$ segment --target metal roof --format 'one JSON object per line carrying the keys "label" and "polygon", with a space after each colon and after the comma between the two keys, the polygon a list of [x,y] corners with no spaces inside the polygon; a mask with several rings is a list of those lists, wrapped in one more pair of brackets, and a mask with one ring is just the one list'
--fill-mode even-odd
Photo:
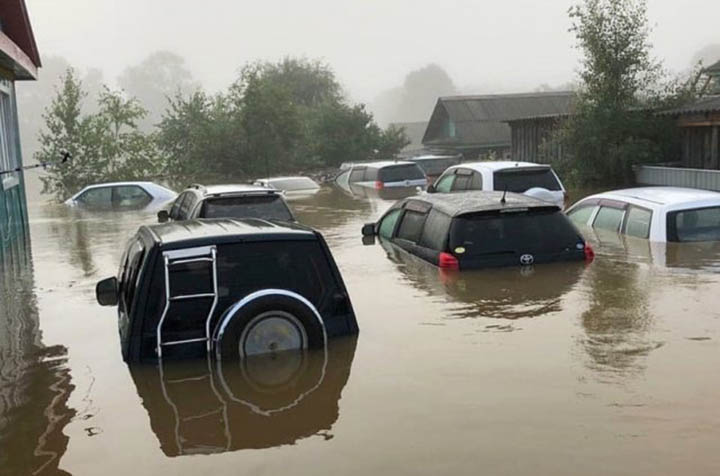
{"label": "metal roof", "polygon": [[675,115],[690,114],[710,112],[720,112],[720,95],[711,95],[696,100],[677,108],[659,112],[660,115]]}
{"label": "metal roof", "polygon": [[[423,138],[423,144],[446,144],[490,146],[510,145],[511,131],[507,121],[539,117],[548,117],[568,114],[575,93],[567,91],[556,92],[471,96],[452,96],[439,98]],[[456,137],[448,137],[438,132],[443,130],[440,123],[444,120],[445,114],[454,123]]]}
{"label": "metal roof", "polygon": [[182,245],[182,247],[195,246],[203,246],[224,243],[229,243],[252,240],[253,241],[293,239],[315,239],[316,232],[310,228],[297,224],[277,221],[251,218],[243,219],[208,219],[181,221],[176,221],[160,224],[147,225],[140,228],[141,232],[145,231],[157,242],[162,246],[169,245]]}
{"label": "metal roof", "polygon": [[498,210],[504,210],[518,208],[560,208],[545,201],[533,198],[526,195],[509,192],[505,195],[505,203],[500,203],[505,192],[493,191],[473,191],[475,192],[425,194],[407,199],[408,202],[416,201],[428,203],[434,208],[453,217],[470,213]]}

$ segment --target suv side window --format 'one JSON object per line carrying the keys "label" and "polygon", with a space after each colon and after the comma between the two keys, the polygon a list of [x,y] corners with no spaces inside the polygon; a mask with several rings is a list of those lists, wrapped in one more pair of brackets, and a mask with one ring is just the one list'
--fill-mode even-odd
{"label": "suv side window", "polygon": [[192,192],[186,192],[187,195],[181,204],[178,215],[178,220],[186,220],[189,218],[189,214],[195,204],[197,200],[195,194]]}
{"label": "suv side window", "polygon": [[181,207],[183,202],[188,196],[188,192],[183,192],[177,197],[172,206],[169,213],[169,217],[174,220],[178,220]]}
{"label": "suv side window", "polygon": [[650,210],[633,206],[630,206],[627,211],[627,215],[624,233],[627,235],[642,238],[648,238],[649,236],[652,213]]}
{"label": "suv side window", "polygon": [[451,172],[443,176],[436,182],[435,186],[435,190],[440,193],[446,193],[451,191],[456,176],[455,171],[451,171]]}
{"label": "suv side window", "polygon": [[130,312],[135,292],[139,270],[145,254],[145,248],[143,243],[139,238],[135,238],[129,246],[127,253],[127,258],[125,267],[122,273],[121,280],[119,284],[119,293],[124,305],[125,311]]}
{"label": "suv side window", "polygon": [[420,236],[427,214],[421,212],[410,210],[405,210],[400,226],[397,233],[397,238],[413,242],[415,243],[419,241]]}
{"label": "suv side window", "polygon": [[380,223],[378,231],[378,235],[383,238],[390,239],[395,228],[398,219],[402,211],[401,207],[388,212],[382,219]]}
{"label": "suv side window", "polygon": [[591,203],[593,204],[582,205],[572,210],[568,215],[571,221],[577,225],[587,225],[588,221],[594,212],[597,208],[597,204]]}

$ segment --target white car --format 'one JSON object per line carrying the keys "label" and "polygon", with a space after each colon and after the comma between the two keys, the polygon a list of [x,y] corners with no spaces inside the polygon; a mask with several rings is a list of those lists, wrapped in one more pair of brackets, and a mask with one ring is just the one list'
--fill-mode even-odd
{"label": "white car", "polygon": [[118,182],[89,185],[64,202],[67,206],[76,206],[86,208],[107,210],[112,209],[127,210],[148,209],[152,210],[161,208],[169,202],[175,199],[177,194],[173,191],[157,184],[150,182],[137,181],[139,182]]}
{"label": "white car", "polygon": [[429,193],[439,192],[443,193],[475,190],[484,191],[505,191],[524,194],[545,201],[553,203],[563,209],[566,198],[566,192],[564,186],[550,165],[526,162],[500,161],[480,161],[464,163],[450,167],[428,189]]}
{"label": "white car", "polygon": [[298,176],[293,177],[277,177],[257,179],[252,183],[254,185],[281,191],[292,194],[294,193],[309,194],[315,193],[321,188],[315,181],[308,177]]}
{"label": "white car", "polygon": [[720,193],[698,189],[667,187],[638,187],[601,193],[584,198],[570,207],[567,211],[569,218],[577,225],[587,226],[600,230],[607,230],[656,242],[683,242],[716,241],[720,240]]}

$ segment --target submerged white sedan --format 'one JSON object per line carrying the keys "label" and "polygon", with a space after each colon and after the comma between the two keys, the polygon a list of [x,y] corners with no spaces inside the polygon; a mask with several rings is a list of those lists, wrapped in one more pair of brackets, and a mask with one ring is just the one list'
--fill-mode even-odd
{"label": "submerged white sedan", "polygon": [[572,205],[566,212],[570,219],[577,225],[588,226],[598,230],[606,230],[658,242],[683,242],[720,241],[720,193],[696,189],[672,187],[639,187],[606,192],[589,196]]}
{"label": "submerged white sedan", "polygon": [[153,210],[161,208],[178,196],[174,191],[152,182],[138,181],[134,182],[117,182],[88,185],[63,203],[69,206],[103,210],[137,210],[142,209]]}

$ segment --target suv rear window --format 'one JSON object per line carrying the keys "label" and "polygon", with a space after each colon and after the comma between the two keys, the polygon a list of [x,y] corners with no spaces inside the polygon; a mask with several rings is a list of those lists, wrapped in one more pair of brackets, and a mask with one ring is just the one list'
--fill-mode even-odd
{"label": "suv rear window", "polygon": [[538,187],[544,188],[551,191],[557,191],[561,190],[560,184],[553,172],[551,168],[538,167],[538,168],[525,169],[515,170],[511,169],[498,171],[494,173],[494,189],[501,191],[506,190],[510,192],[523,193],[531,188]]}
{"label": "suv rear window", "polygon": [[707,241],[713,241],[720,240],[720,207],[709,207],[707,208],[685,210],[669,213],[667,217],[668,239],[670,241],[688,242]]}
{"label": "suv rear window", "polygon": [[202,210],[200,214],[200,218],[251,218],[274,219],[286,221],[293,220],[293,216],[282,198],[278,195],[262,195],[260,196],[249,196],[229,197],[211,198],[204,201]]}
{"label": "suv rear window", "polygon": [[450,233],[450,249],[454,250],[457,246],[465,248],[465,255],[470,256],[509,253],[515,253],[521,251],[535,251],[543,253],[562,251],[568,248],[575,250],[581,238],[566,216],[556,209],[539,208],[520,212],[488,213],[464,215],[454,218]]}
{"label": "suv rear window", "polygon": [[379,180],[386,183],[389,182],[398,182],[408,180],[418,180],[426,178],[423,172],[416,164],[408,164],[406,165],[395,165],[382,168],[379,173]]}

